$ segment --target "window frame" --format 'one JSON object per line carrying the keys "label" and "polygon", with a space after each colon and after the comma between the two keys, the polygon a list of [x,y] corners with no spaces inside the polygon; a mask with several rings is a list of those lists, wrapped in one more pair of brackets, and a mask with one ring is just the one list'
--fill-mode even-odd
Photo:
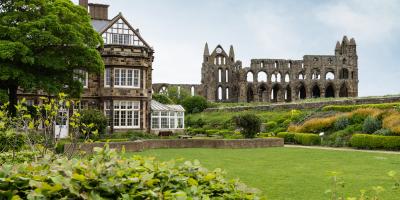
{"label": "window frame", "polygon": [[[141,76],[141,71],[140,69],[124,68],[114,68],[114,88],[133,88],[137,89],[141,88],[140,80]],[[131,76],[133,77],[129,77],[129,74],[133,75]],[[131,86],[129,83],[129,79],[132,79],[130,80]],[[123,76],[124,74],[124,78]],[[123,84],[124,82],[124,86]]]}

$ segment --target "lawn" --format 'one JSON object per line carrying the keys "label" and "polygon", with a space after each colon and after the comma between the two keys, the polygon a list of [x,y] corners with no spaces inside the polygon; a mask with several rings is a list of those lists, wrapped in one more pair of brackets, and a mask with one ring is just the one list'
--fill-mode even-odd
{"label": "lawn", "polygon": [[221,168],[225,170],[228,178],[238,178],[249,186],[260,189],[265,196],[269,199],[276,200],[302,199],[306,200],[329,199],[325,191],[331,187],[331,181],[330,172],[334,171],[340,173],[340,177],[344,179],[345,183],[345,187],[344,191],[347,196],[357,195],[361,189],[369,189],[375,186],[383,186],[386,190],[382,195],[384,199],[397,199],[400,195],[399,191],[395,192],[390,189],[394,183],[387,173],[392,170],[400,172],[400,155],[362,152],[347,152],[327,150],[306,149],[298,148],[283,148],[247,149],[168,149],[148,150],[144,152],[136,153],[131,153],[149,156],[153,156],[161,160],[168,160],[178,158],[182,158],[186,160],[192,160],[197,159],[206,167],[210,169]]}

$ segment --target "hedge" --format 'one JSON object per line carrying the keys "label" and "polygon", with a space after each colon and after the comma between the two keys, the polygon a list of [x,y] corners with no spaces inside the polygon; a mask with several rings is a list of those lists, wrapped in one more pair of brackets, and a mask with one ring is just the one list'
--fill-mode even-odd
{"label": "hedge", "polygon": [[354,134],[350,140],[350,145],[357,148],[364,149],[377,149],[396,150],[400,150],[400,136],[382,136],[378,135],[360,134]]}
{"label": "hedge", "polygon": [[242,183],[238,181],[227,181],[223,176],[222,170],[218,169],[211,171],[204,168],[197,161],[184,163],[175,161],[161,162],[153,159],[136,156],[129,157],[107,147],[105,148],[95,148],[93,155],[81,158],[68,159],[63,157],[55,158],[47,157],[36,162],[13,165],[4,165],[0,167],[0,199],[190,199],[260,199],[254,189],[249,189]]}
{"label": "hedge", "polygon": [[305,133],[297,133],[285,132],[281,132],[277,134],[277,137],[282,138],[284,138],[284,142],[287,143],[294,143],[304,145],[308,145],[306,146],[313,145],[319,145],[321,141],[319,136],[315,134]]}
{"label": "hedge", "polygon": [[295,142],[294,137],[295,137],[295,133],[287,132],[281,132],[277,134],[277,137],[282,138],[284,139],[284,143],[293,143]]}
{"label": "hedge", "polygon": [[371,104],[353,105],[331,105],[323,107],[322,111],[335,111],[344,112],[348,112],[361,108],[369,108],[386,109],[390,109],[395,107],[400,106],[400,103],[398,102],[396,103],[391,103],[375,104]]}

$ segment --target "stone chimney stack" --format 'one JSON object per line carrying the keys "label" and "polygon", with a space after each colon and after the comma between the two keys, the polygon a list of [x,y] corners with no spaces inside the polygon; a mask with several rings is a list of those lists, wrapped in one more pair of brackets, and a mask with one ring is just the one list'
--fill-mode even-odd
{"label": "stone chimney stack", "polygon": [[89,6],[89,12],[92,19],[99,20],[108,20],[108,9],[109,5],[101,4],[95,4],[91,3],[87,5]]}
{"label": "stone chimney stack", "polygon": [[79,0],[79,5],[86,9],[87,11],[88,7],[88,0]]}

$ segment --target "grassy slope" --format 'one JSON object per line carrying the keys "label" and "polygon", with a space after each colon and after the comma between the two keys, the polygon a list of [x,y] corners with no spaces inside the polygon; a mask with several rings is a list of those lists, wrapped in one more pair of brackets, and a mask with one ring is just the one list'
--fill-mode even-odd
{"label": "grassy slope", "polygon": [[183,158],[186,160],[191,160],[198,159],[206,167],[210,169],[221,168],[228,172],[227,177],[232,178],[238,178],[250,186],[261,189],[263,193],[269,199],[329,199],[324,190],[331,188],[331,180],[329,176],[331,171],[340,172],[346,183],[345,190],[346,194],[358,194],[361,189],[368,189],[376,185],[384,186],[388,191],[384,192],[383,199],[396,199],[400,194],[389,190],[394,182],[386,175],[389,170],[397,170],[399,173],[400,165],[400,155],[392,155],[376,153],[354,152],[342,152],[325,150],[286,148],[269,148],[265,149],[169,149],[151,150],[139,153],[133,153],[149,156],[154,156],[162,160],[167,160],[177,158]]}

